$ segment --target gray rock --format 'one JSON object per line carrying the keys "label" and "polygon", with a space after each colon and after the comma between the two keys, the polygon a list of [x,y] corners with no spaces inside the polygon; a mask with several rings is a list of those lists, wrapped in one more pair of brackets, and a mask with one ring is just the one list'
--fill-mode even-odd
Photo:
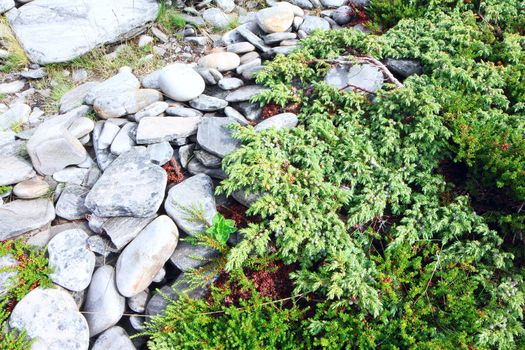
{"label": "gray rock", "polygon": [[235,4],[234,0],[214,0],[214,3],[221,9],[225,12],[228,13],[232,12],[235,8]]}
{"label": "gray rock", "polygon": [[228,52],[232,52],[238,54],[250,52],[255,50],[255,46],[252,44],[248,42],[238,42],[240,43],[235,43],[228,45],[226,49],[227,49]]}
{"label": "gray rock", "polygon": [[269,34],[263,37],[265,43],[269,45],[277,44],[278,43],[285,40],[288,40],[297,38],[297,35],[294,33],[284,32],[280,32],[282,33],[275,33]]}
{"label": "gray rock", "polygon": [[144,47],[154,42],[154,38],[148,35],[142,35],[139,37],[138,46],[139,47]]}
{"label": "gray rock", "polygon": [[258,85],[247,85],[249,86],[244,86],[232,92],[226,97],[226,101],[233,103],[236,102],[249,101],[251,98],[255,96],[261,92],[266,90],[267,89],[263,87]]}
{"label": "gray rock", "polygon": [[69,127],[68,130],[72,135],[74,137],[78,139],[79,139],[87,135],[92,131],[93,131],[95,124],[93,120],[89,118],[85,117],[81,117],[73,120],[73,121]]}
{"label": "gray rock", "polygon": [[203,149],[222,158],[240,147],[240,142],[232,137],[232,132],[228,127],[228,125],[237,123],[235,119],[230,118],[212,117],[203,118],[197,134],[197,141]]}
{"label": "gray rock", "polygon": [[89,330],[86,320],[78,310],[76,303],[72,296],[64,290],[59,288],[45,289],[38,287],[27,294],[15,307],[9,319],[9,325],[13,328],[26,331],[27,335],[33,340],[32,349],[87,350],[89,345]]}
{"label": "gray rock", "polygon": [[261,107],[256,103],[246,102],[240,102],[237,107],[239,110],[248,120],[253,121],[260,119],[262,111]]}
{"label": "gray rock", "polygon": [[195,175],[201,174],[205,174],[213,178],[221,180],[227,178],[226,173],[220,168],[213,168],[205,167],[200,161],[195,158],[192,158],[187,165],[187,169],[190,174]]}
{"label": "gray rock", "polygon": [[171,262],[180,270],[184,272],[201,267],[209,263],[211,259],[218,256],[219,252],[207,246],[199,245],[193,245],[182,240],[180,240],[174,252],[170,258]]}
{"label": "gray rock", "polygon": [[215,52],[202,57],[198,60],[198,64],[200,67],[216,69],[221,72],[231,70],[236,68],[240,63],[240,57],[236,53],[230,52]]}
{"label": "gray rock", "polygon": [[266,129],[273,128],[277,129],[290,128],[294,128],[298,123],[298,119],[296,115],[292,113],[281,113],[264,120],[255,126],[254,129],[259,132]]}
{"label": "gray rock", "polygon": [[[237,67],[236,72],[237,74],[241,75],[245,72],[255,67],[260,66],[261,66],[262,62],[260,58],[257,58],[253,60]],[[276,48],[272,48],[269,52],[271,53]]]}
{"label": "gray rock", "polygon": [[168,107],[169,107],[168,103],[167,103],[163,101],[158,101],[144,108],[140,111],[135,114],[133,118],[136,122],[139,122],[142,118],[147,117],[153,117],[158,116],[164,112],[165,112]]}
{"label": "gray rock", "polygon": [[240,79],[231,77],[229,78],[225,78],[221,79],[218,83],[219,87],[224,90],[233,90],[243,86],[244,82]]}
{"label": "gray rock", "polygon": [[300,27],[300,30],[304,31],[307,34],[311,34],[313,31],[318,30],[328,30],[330,29],[330,25],[328,21],[323,18],[315,16],[305,16],[303,22]]}
{"label": "gray rock", "polygon": [[391,58],[385,60],[385,64],[389,70],[405,78],[411,75],[417,74],[421,74],[423,70],[422,71],[422,66],[420,62],[416,60],[402,59],[389,59]]}
{"label": "gray rock", "polygon": [[25,85],[25,81],[23,80],[18,80],[7,83],[1,83],[0,86],[0,94],[13,94],[19,92],[23,89]]}
{"label": "gray rock", "polygon": [[[145,311],[146,303],[149,297],[149,291],[150,290],[146,289],[139,293],[127,299],[127,303],[130,309],[138,313],[142,313]],[[177,245],[177,248],[180,243],[180,241]]]}
{"label": "gray rock", "polygon": [[14,186],[13,190],[13,194],[20,199],[32,199],[37,198],[43,196],[47,194],[50,188],[49,184],[45,181],[38,177],[36,177],[31,179],[23,181]]}
{"label": "gray rock", "polygon": [[173,64],[160,71],[158,79],[158,83],[159,87],[164,94],[175,101],[188,101],[197,97],[205,90],[205,84],[202,78],[191,66],[184,64]]}
{"label": "gray rock", "polygon": [[353,8],[349,6],[341,6],[333,12],[332,12],[331,16],[334,21],[339,25],[344,25],[350,23],[352,19],[355,14],[355,12]]}
{"label": "gray rock", "polygon": [[44,199],[36,199],[34,200],[16,200],[0,206],[0,240],[5,240],[17,237],[25,233],[39,228],[50,223],[55,217],[55,210],[51,201]]}
{"label": "gray rock", "polygon": [[72,80],[75,82],[83,82],[87,80],[89,76],[89,74],[87,70],[82,68],[83,69],[76,69],[72,71]]}
{"label": "gray rock", "polygon": [[178,151],[181,167],[186,168],[190,160],[193,156],[193,151],[195,147],[195,144],[186,144],[188,145],[181,146]]}
{"label": "gray rock", "polygon": [[157,274],[154,277],[152,281],[152,282],[159,283],[163,281],[166,274],[166,270],[163,268],[161,268]]}
{"label": "gray rock", "polygon": [[53,179],[58,182],[70,184],[81,185],[83,184],[89,172],[89,169],[87,169],[76,167],[69,167],[62,170],[58,171],[53,174]]}
{"label": "gray rock", "polygon": [[208,38],[203,36],[190,36],[184,38],[184,41],[189,43],[204,47],[205,46],[206,46],[208,42]]}
{"label": "gray rock", "polygon": [[174,152],[173,148],[168,141],[152,144],[147,147],[150,157],[151,161],[156,164],[163,165],[172,159]]}
{"label": "gray rock", "polygon": [[112,243],[107,239],[99,235],[92,235],[87,239],[87,243],[90,250],[99,255],[106,257],[111,253],[114,252],[118,252],[118,249],[116,249],[112,247]]}
{"label": "gray rock", "polygon": [[260,57],[259,53],[255,51],[244,54],[245,55],[241,56],[240,61],[241,64],[244,64],[253,60]]}
{"label": "gray rock", "polygon": [[87,82],[83,84],[76,87],[64,94],[60,100],[59,109],[60,113],[65,113],[78,107],[83,104],[87,94],[96,86],[100,83],[98,82]]}
{"label": "gray rock", "polygon": [[139,89],[137,90],[133,90],[109,94],[97,97],[94,101],[93,106],[94,109],[101,118],[105,119],[122,117],[129,114],[134,114],[153,103],[161,100],[162,96],[159,91],[152,89]]}
{"label": "gray rock", "polygon": [[65,3],[60,0],[37,0],[8,13],[8,19],[15,34],[31,61],[40,64],[46,64],[68,61],[81,55],[102,44],[116,42],[131,37],[142,30],[146,23],[155,20],[159,9],[158,1],[152,0],[135,0],[131,7],[127,0],[117,0],[109,2],[104,0],[94,0],[87,2],[80,0],[72,0]]}
{"label": "gray rock", "polygon": [[113,267],[108,265],[104,265],[95,271],[87,292],[87,295],[84,307],[85,315],[89,328],[91,337],[92,337],[115,325],[121,318],[125,310],[125,298],[118,293],[115,281],[115,271]]}
{"label": "gray rock", "polygon": [[47,76],[47,73],[45,69],[43,68],[38,68],[36,69],[32,69],[25,71],[23,71],[19,74],[23,77],[29,79],[39,79],[43,78]]}
{"label": "gray rock", "polygon": [[197,67],[196,70],[201,76],[204,80],[207,85],[213,85],[217,84],[218,81],[223,78],[223,75],[217,70],[213,68],[211,68]]}
{"label": "gray rock", "polygon": [[205,25],[206,24],[203,18],[199,16],[193,16],[182,13],[182,14],[179,15],[188,23],[196,27],[201,27]]}
{"label": "gray rock", "polygon": [[115,326],[110,328],[103,333],[98,337],[91,350],[137,350],[133,343],[124,329],[118,326]]}
{"label": "gray rock", "polygon": [[[191,235],[196,235],[203,231],[207,226],[211,224],[216,212],[213,183],[210,177],[204,174],[200,174],[191,177],[172,187],[168,193],[164,206],[167,213],[176,223],[179,228]],[[206,224],[195,220],[192,213],[198,211],[206,221]]]}
{"label": "gray rock", "polygon": [[[68,130],[73,120],[77,118],[75,110],[74,110],[65,115],[48,119],[40,125],[38,127],[33,135],[27,143],[27,151],[32,161],[33,166],[40,174],[47,175],[51,175],[55,172],[64,169],[66,166],[79,164],[85,160],[87,156],[87,152],[82,145]],[[84,110],[83,106],[79,108]]]}
{"label": "gray rock", "polygon": [[111,153],[107,147],[101,148],[98,146],[100,142],[100,136],[103,130],[104,125],[109,122],[100,121],[95,124],[95,127],[93,133],[93,146],[95,153],[98,166],[99,164],[100,169],[104,170],[115,160],[117,156]]}
{"label": "gray rock", "polygon": [[130,91],[135,91],[140,88],[140,83],[136,77],[132,74],[131,69],[127,67],[124,67],[120,69],[118,74],[92,87],[89,91],[85,96],[85,102],[92,105],[97,98],[111,94],[124,93]]}
{"label": "gray rock", "polygon": [[204,114],[203,113],[195,109],[182,107],[180,106],[176,106],[174,107],[170,107],[166,110],[166,114],[175,116],[184,117],[200,117]]}
{"label": "gray rock", "polygon": [[126,123],[120,130],[113,140],[110,149],[111,153],[116,155],[120,155],[130,150],[135,144],[135,143],[131,135],[133,134],[137,127],[137,123]]}
{"label": "gray rock", "polygon": [[349,1],[347,0],[320,0],[321,4],[326,8],[338,8],[344,5]]}
{"label": "gray rock", "polygon": [[10,185],[15,184],[20,182],[31,178],[36,175],[30,163],[19,157],[13,156],[0,156],[0,186]]}
{"label": "gray rock", "polygon": [[289,0],[290,3],[297,6],[302,9],[309,9],[309,10],[314,8],[313,3],[308,0]]}
{"label": "gray rock", "polygon": [[378,90],[382,87],[384,78],[382,73],[375,66],[367,64],[362,65],[355,65],[349,68],[345,65],[340,65],[330,70],[325,78],[325,82],[329,85],[339,89],[344,89],[346,91],[351,91],[357,88],[372,93]]}
{"label": "gray rock", "polygon": [[116,217],[107,219],[100,224],[100,228],[101,232],[105,232],[110,238],[115,247],[119,250],[123,248],[137,236],[143,228],[156,218],[157,215],[143,218],[127,217]]}
{"label": "gray rock", "polygon": [[171,141],[177,139],[184,138],[195,134],[201,121],[201,117],[146,117],[141,120],[138,125],[136,139],[137,144],[151,144],[166,141]]}
{"label": "gray rock", "polygon": [[48,245],[49,265],[54,271],[49,275],[53,282],[73,291],[81,291],[87,288],[91,280],[95,263],[95,255],[87,248],[87,240],[88,236],[85,231],[78,229],[74,229],[61,232],[51,239]]}
{"label": "gray rock", "polygon": [[28,122],[31,109],[28,105],[21,103],[16,103],[6,111],[0,115],[0,131],[8,130],[17,125],[22,125]]}
{"label": "gray rock", "polygon": [[264,44],[264,41],[261,39],[249,29],[247,27],[241,26],[236,29],[236,30],[241,36],[252,44],[258,49],[263,52],[266,52],[270,50],[270,47]]}
{"label": "gray rock", "polygon": [[63,218],[67,220],[76,220],[85,218],[89,211],[84,205],[85,198],[90,189],[82,186],[71,184],[66,186],[60,195],[59,199],[56,204],[56,215]]}
{"label": "gray rock", "polygon": [[260,194],[254,193],[248,193],[244,191],[240,190],[238,190],[232,193],[232,197],[238,202],[246,207],[250,207],[251,205],[262,197]]}
{"label": "gray rock", "polygon": [[211,96],[206,95],[202,94],[189,102],[192,107],[205,112],[210,112],[220,110],[225,108],[228,104],[228,102],[222,99]]}
{"label": "gray rock", "polygon": [[162,202],[167,182],[166,172],[160,167],[151,162],[147,150],[142,147],[137,147],[119,156],[106,170],[93,187],[86,197],[85,204],[95,215],[104,217],[127,216],[148,217],[156,213]]}
{"label": "gray rock", "polygon": [[243,125],[247,125],[251,123],[239,112],[235,109],[231,107],[227,106],[224,110],[225,115],[235,120],[240,124]]}
{"label": "gray rock", "polygon": [[277,6],[273,7],[265,8],[258,11],[256,15],[256,19],[257,23],[261,29],[268,33],[274,33],[285,32],[292,24],[294,18],[294,14],[291,8],[284,6]]}
{"label": "gray rock", "polygon": [[101,149],[105,149],[109,147],[112,143],[116,136],[120,131],[120,127],[115,123],[113,121],[109,121],[105,123],[104,122],[104,126],[100,135],[97,142],[97,147]]}
{"label": "gray rock", "polygon": [[231,18],[218,8],[210,8],[202,11],[202,16],[205,22],[213,27],[222,29],[228,27],[231,21]]}
{"label": "gray rock", "polygon": [[139,234],[123,251],[119,257],[116,267],[116,281],[119,293],[127,297],[131,297],[141,292],[149,286],[158,272],[173,253],[178,241],[178,232],[177,227],[168,216],[162,215],[157,218],[145,227]]}
{"label": "gray rock", "polygon": [[206,167],[213,168],[217,168],[221,166],[221,163],[222,159],[210,153],[203,150],[195,150],[194,154],[197,160],[198,160]]}
{"label": "gray rock", "polygon": [[15,6],[15,4],[14,0],[0,0],[0,14],[2,14]]}

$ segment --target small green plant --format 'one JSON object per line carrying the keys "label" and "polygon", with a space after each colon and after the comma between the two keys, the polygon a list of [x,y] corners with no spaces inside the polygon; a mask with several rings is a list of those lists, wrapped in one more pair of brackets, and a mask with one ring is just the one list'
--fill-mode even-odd
{"label": "small green plant", "polygon": [[2,16],[0,19],[0,42],[4,48],[8,51],[8,56],[4,60],[0,62],[0,72],[7,73],[20,69],[27,65],[29,63],[28,59],[18,41],[14,35],[10,27],[6,17]]}
{"label": "small green plant", "polygon": [[9,193],[12,189],[14,187],[10,186],[0,186],[0,196],[5,195],[3,194]]}
{"label": "small green plant", "polygon": [[23,131],[23,123],[21,122],[16,122],[11,125],[10,128],[13,132],[18,133],[22,131]]}
{"label": "small green plant", "polygon": [[[12,330],[8,331],[4,331],[0,332],[0,349],[11,350],[26,350],[31,348],[32,341],[28,339],[25,331],[19,332],[16,330]],[[5,299],[0,302],[0,329],[4,330],[8,330],[8,319],[10,315],[10,311],[8,309],[8,301],[9,300]]]}
{"label": "small green plant", "polygon": [[163,0],[160,4],[159,12],[157,17],[157,21],[158,25],[168,33],[172,33],[176,30],[184,28],[187,23],[185,19],[180,14],[177,10],[173,8],[166,5]]}
{"label": "small green plant", "polygon": [[216,213],[212,220],[212,225],[205,232],[209,234],[222,244],[226,244],[229,238],[232,233],[236,232],[236,228],[234,220],[224,218],[224,216],[219,213]]}

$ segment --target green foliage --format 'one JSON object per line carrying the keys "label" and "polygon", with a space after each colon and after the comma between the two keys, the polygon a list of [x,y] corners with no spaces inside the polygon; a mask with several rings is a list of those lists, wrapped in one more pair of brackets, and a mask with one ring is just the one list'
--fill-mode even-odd
{"label": "green foliage", "polygon": [[[23,331],[18,333],[15,329],[10,331],[5,331],[0,332],[0,349],[7,350],[25,350],[30,349],[32,341],[26,339],[26,333]],[[0,303],[0,327],[3,331],[8,325],[8,320],[10,313],[6,309],[8,305],[8,299],[3,299]]]}
{"label": "green foliage", "polygon": [[2,185],[1,187],[0,185],[0,196],[5,195],[3,194],[9,193],[12,189],[14,187],[10,186],[6,186]]}
{"label": "green foliage", "polygon": [[166,32],[171,33],[176,30],[184,28],[187,23],[185,19],[177,12],[177,10],[167,5],[166,5],[165,1],[161,1],[159,11],[157,18],[157,22]]}
{"label": "green foliage", "polygon": [[230,219],[225,219],[224,216],[219,213],[216,213],[212,220],[212,225],[205,231],[213,237],[219,242],[223,244],[226,244],[231,234],[237,231],[235,224],[235,221]]}

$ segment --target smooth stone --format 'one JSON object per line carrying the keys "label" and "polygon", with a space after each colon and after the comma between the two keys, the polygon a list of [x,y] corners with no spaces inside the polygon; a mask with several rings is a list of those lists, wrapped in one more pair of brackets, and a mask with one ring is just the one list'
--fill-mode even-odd
{"label": "smooth stone", "polygon": [[176,101],[188,101],[197,97],[205,90],[205,84],[202,78],[191,66],[184,64],[174,64],[165,68],[159,73],[158,84],[161,91],[168,97]]}
{"label": "smooth stone", "polygon": [[32,349],[87,350],[89,345],[89,331],[87,322],[84,317],[78,310],[77,304],[71,294],[64,290],[59,288],[45,289],[38,287],[27,294],[15,307],[9,319],[9,326],[20,330],[24,330],[29,338],[33,339]]}
{"label": "smooth stone", "polygon": [[[67,130],[74,119],[78,118],[76,110],[72,110],[67,114],[48,119],[38,126],[35,132],[27,143],[27,151],[31,159],[34,168],[42,175],[51,175],[55,172],[61,170],[70,165],[75,165],[84,161],[87,156],[87,152],[81,143]],[[78,107],[82,110],[87,110],[88,108]]]}
{"label": "smooth stone", "polygon": [[278,2],[270,4],[268,5],[275,6],[283,6],[291,9],[295,16],[302,17],[304,16],[305,12],[302,8],[298,6],[288,2],[282,1],[284,2]]}
{"label": "smooth stone", "polygon": [[[213,183],[210,177],[204,174],[200,174],[188,178],[180,183],[175,185],[169,191],[164,206],[167,213],[175,222],[179,228],[188,234],[194,236],[199,234],[207,228],[212,222],[213,218],[217,212],[216,208]],[[206,221],[205,223],[197,221],[193,218],[191,212],[196,210],[199,211],[201,215]]]}
{"label": "smooth stone", "polygon": [[0,297],[4,298],[8,291],[13,285],[13,279],[17,274],[16,269],[19,263],[13,256],[12,254],[8,253],[6,255],[0,256]]}
{"label": "smooth stone", "polygon": [[168,141],[148,145],[147,150],[148,150],[151,161],[156,164],[163,165],[172,159],[174,152],[173,148]]}
{"label": "smooth stone", "polygon": [[159,29],[157,27],[153,26],[152,28],[151,26],[151,31],[154,36],[161,41],[161,42],[166,43],[170,40],[169,39],[168,35],[167,35]]}
{"label": "smooth stone", "polygon": [[287,55],[292,52],[299,48],[296,46],[279,46],[271,49],[270,52],[271,55],[279,55],[277,54]]}
{"label": "smooth stone", "polygon": [[259,53],[254,51],[255,52],[250,52],[245,54],[241,56],[240,61],[241,64],[244,64],[253,60],[260,57]]}
{"label": "smooth stone", "polygon": [[298,119],[296,115],[292,113],[281,113],[264,120],[255,126],[254,129],[259,132],[266,129],[273,128],[277,129],[277,130],[285,128],[294,128],[298,123]]}
{"label": "smooth stone", "polygon": [[12,82],[6,83],[0,83],[0,94],[13,94],[19,92],[23,89],[25,85],[25,81],[23,80],[17,80]]}
{"label": "smooth stone", "polygon": [[252,44],[248,42],[241,42],[237,43],[234,43],[227,46],[226,49],[228,52],[232,52],[238,54],[250,52],[255,50],[255,46]]}
{"label": "smooth stone", "polygon": [[83,184],[89,172],[89,169],[82,168],[76,167],[69,167],[64,169],[53,174],[53,179],[58,182],[63,183],[79,185]]}
{"label": "smooth stone", "polygon": [[389,70],[390,70],[394,73],[399,75],[405,78],[409,77],[411,75],[417,74],[421,74],[423,70],[420,62],[416,60],[402,59],[391,59],[389,58],[385,60],[385,64]]}
{"label": "smooth stone", "polygon": [[289,2],[293,5],[297,6],[302,9],[305,9],[310,10],[314,8],[314,5],[308,0],[289,0]]}
{"label": "smooth stone", "polygon": [[74,88],[63,95],[60,100],[59,107],[59,113],[65,113],[78,107],[82,105],[87,95],[92,89],[100,83],[98,82],[87,82]]}
{"label": "smooth stone", "polygon": [[200,117],[204,114],[203,113],[195,109],[182,107],[181,106],[178,106],[174,107],[170,107],[166,110],[166,114],[174,116],[183,117]]}
{"label": "smooth stone", "polygon": [[287,30],[292,24],[294,17],[294,13],[290,8],[283,6],[276,6],[263,9],[258,11],[256,15],[256,19],[257,23],[261,29],[268,33],[274,33],[283,32]]}
{"label": "smooth stone", "polygon": [[326,8],[336,8],[340,7],[344,5],[349,1],[347,0],[320,0],[321,4]]}
{"label": "smooth stone", "polygon": [[221,9],[217,8],[210,8],[202,11],[202,17],[207,24],[213,27],[222,29],[228,27],[231,21],[231,17],[225,14]]}
{"label": "smooth stone", "polygon": [[48,64],[69,61],[103,44],[121,41],[132,37],[143,29],[147,23],[155,20],[160,6],[156,0],[134,0],[131,7],[128,0],[92,0],[88,2],[81,0],[68,0],[66,4],[61,0],[36,0],[8,13],[7,16],[11,27],[32,62],[40,64]]}
{"label": "smooth stone", "polygon": [[31,164],[22,158],[14,156],[0,156],[0,186],[10,185],[18,183],[31,178],[35,176],[36,174]]}
{"label": "smooth stone", "polygon": [[[261,65],[262,63],[261,59],[259,58],[257,58],[253,60],[237,67],[236,72],[237,74],[241,75],[246,71],[253,68]],[[269,51],[272,52],[276,48],[273,48]]]}
{"label": "smooth stone", "polygon": [[163,268],[161,268],[157,274],[154,277],[152,281],[153,282],[155,283],[159,283],[163,281],[165,276],[166,276],[166,270]]}
{"label": "smooth stone", "polygon": [[147,117],[153,117],[161,115],[169,106],[169,104],[163,101],[159,101],[151,104],[135,114],[133,118],[136,122],[139,122],[142,118]]}
{"label": "smooth stone", "polygon": [[48,193],[50,188],[49,184],[45,181],[38,177],[36,177],[31,179],[20,182],[13,188],[13,194],[20,199],[32,199],[37,198],[43,196]]}
{"label": "smooth stone", "polygon": [[43,68],[38,68],[36,69],[32,69],[25,71],[23,71],[19,74],[23,77],[27,79],[39,79],[43,78],[47,76],[47,73],[45,69]]}
{"label": "smooth stone", "polygon": [[95,124],[93,120],[89,118],[85,117],[81,117],[76,119],[75,119],[69,127],[68,130],[75,138],[79,139],[87,135],[92,131],[93,131]]}
{"label": "smooth stone", "polygon": [[284,33],[277,33],[269,34],[263,37],[265,43],[269,45],[275,44],[285,40],[294,39],[298,36],[294,33],[282,32]]}
{"label": "smooth stone", "polygon": [[97,147],[101,149],[105,149],[109,147],[112,143],[116,136],[120,131],[120,127],[116,124],[111,121],[107,121],[109,122],[104,123],[104,126],[100,135],[98,139],[97,146]]}
{"label": "smooth stone", "polygon": [[139,47],[144,47],[150,44],[154,41],[154,38],[148,35],[142,35],[139,37],[138,46]]}
{"label": "smooth stone", "polygon": [[211,68],[197,67],[196,70],[201,76],[204,80],[207,85],[213,85],[217,84],[218,81],[223,78],[222,73],[221,73],[217,70],[213,68]]}
{"label": "smooth stone", "polygon": [[27,123],[31,112],[31,107],[25,104],[21,103],[16,103],[11,106],[8,110],[0,114],[0,131],[9,130],[14,126],[18,125],[22,125]]}
{"label": "smooth stone", "polygon": [[193,135],[197,132],[199,125],[201,121],[201,117],[146,117],[140,121],[137,129],[136,140],[137,144],[151,144],[166,141],[171,141],[177,139],[184,138]]}
{"label": "smooth stone", "polygon": [[137,127],[137,123],[128,123],[123,126],[113,140],[111,144],[110,149],[111,153],[116,155],[120,155],[132,149],[135,144],[134,140],[131,136]]}
{"label": "smooth stone", "polygon": [[126,297],[130,297],[139,293],[148,287],[152,283],[153,279],[173,253],[177,244],[179,235],[177,227],[171,219],[165,215],[161,215],[145,227],[139,234],[123,251],[119,257],[116,267],[116,281],[119,292]]}
{"label": "smooth stone", "polygon": [[226,101],[231,102],[229,103],[248,101],[253,97],[263,91],[268,89],[258,85],[248,85],[240,88],[232,92],[226,97]]}
{"label": "smooth stone", "polygon": [[125,298],[118,292],[115,281],[115,270],[112,266],[104,265],[95,271],[88,289],[85,303],[84,305],[85,317],[88,323],[91,338],[96,335],[115,325],[121,318],[125,310]]}
{"label": "smooth stone", "polygon": [[53,270],[50,276],[54,283],[73,291],[81,291],[87,288],[91,280],[95,264],[95,255],[87,247],[87,240],[88,236],[85,231],[78,229],[71,229],[59,233],[51,239],[48,245],[49,265]]}
{"label": "smooth stone", "polygon": [[224,109],[224,115],[225,113],[226,117],[229,117],[235,120],[240,124],[243,125],[247,125],[251,123],[239,112],[235,109],[229,106]]}
{"label": "smooth stone", "polygon": [[200,58],[197,63],[200,67],[217,69],[218,71],[222,72],[234,69],[240,64],[240,57],[236,53],[230,52],[215,52],[217,53],[212,53]]}
{"label": "smooth stone", "polygon": [[5,240],[17,237],[25,233],[42,227],[50,223],[55,217],[55,210],[51,201],[44,199],[35,199],[33,200],[15,200],[0,206],[0,240]]}
{"label": "smooth stone", "polygon": [[140,89],[133,91],[128,91],[105,95],[96,98],[93,104],[93,107],[98,116],[104,119],[117,118],[130,114],[134,114],[155,102],[162,100],[162,95],[159,91],[152,89]]}
{"label": "smooth stone", "polygon": [[92,105],[97,98],[111,94],[123,93],[130,91],[135,91],[140,88],[140,83],[138,79],[132,73],[128,67],[124,67],[119,70],[119,73],[104,81],[93,86],[85,96],[85,103]]}
{"label": "smooth stone", "polygon": [[61,193],[59,198],[56,204],[56,215],[63,218],[67,220],[76,220],[85,218],[89,211],[84,205],[85,198],[90,189],[82,186],[72,184],[68,184]]}
{"label": "smooth stone", "polygon": [[151,162],[146,149],[142,147],[136,147],[118,157],[105,171],[88,194],[85,201],[85,206],[98,216],[106,217],[125,216],[147,217],[155,214],[162,203],[167,182],[166,172],[160,167]]}
{"label": "smooth stone", "polygon": [[104,232],[110,237],[111,241],[117,250],[119,250],[123,248],[137,236],[143,228],[156,218],[156,215],[144,218],[128,217],[119,217],[109,218],[100,223],[100,229],[101,233]]}
{"label": "smooth stone", "polygon": [[346,66],[338,66],[330,70],[325,78],[325,82],[329,85],[339,89],[343,89],[346,91],[351,91],[355,89],[355,87],[372,93],[378,90],[382,87],[384,80],[382,72],[375,66],[368,64],[362,65],[355,65],[349,68]]}
{"label": "smooth stone", "polygon": [[234,10],[236,5],[235,4],[234,0],[214,0],[214,2],[217,6],[218,7],[225,12],[228,13],[232,12]]}
{"label": "smooth stone", "polygon": [[260,119],[262,112],[262,110],[259,104],[246,101],[245,102],[238,103],[237,108],[248,120],[253,121]]}
{"label": "smooth stone", "polygon": [[344,25],[350,23],[355,14],[355,12],[353,8],[349,6],[342,6],[333,11],[331,15],[331,16],[334,21],[339,25]]}
{"label": "smooth stone", "polygon": [[194,245],[186,242],[182,240],[180,240],[174,252],[170,258],[170,261],[180,270],[184,272],[201,267],[205,265],[210,262],[210,260],[218,256],[219,252],[207,246],[201,245]]}
{"label": "smooth stone", "polygon": [[306,34],[310,34],[316,30],[328,30],[330,29],[330,25],[328,21],[320,17],[308,15],[304,17],[304,20],[300,27],[300,30],[304,31]]}
{"label": "smooth stone", "polygon": [[103,130],[104,126],[107,122],[102,121],[98,121],[95,125],[93,132],[93,147],[95,152],[97,163],[101,170],[105,170],[116,158],[117,156],[111,153],[107,147],[103,148],[99,147],[100,140],[100,136]]}
{"label": "smooth stone", "polygon": [[206,95],[202,94],[196,98],[190,101],[190,106],[201,111],[210,112],[220,110],[225,108],[228,104],[228,102],[222,99],[211,96]]}
{"label": "smooth stone", "polygon": [[91,350],[137,350],[133,343],[124,329],[118,326],[115,326],[108,329],[98,337]]}
{"label": "smooth stone", "polygon": [[[139,293],[127,299],[127,303],[130,309],[138,313],[143,313],[145,310],[146,304],[149,297],[149,292],[147,288]],[[179,242],[177,246],[177,248],[181,242]]]}
{"label": "smooth stone", "polygon": [[183,168],[187,168],[187,166],[190,160],[193,156],[193,152],[195,147],[195,144],[186,144],[188,145],[181,146],[178,151],[179,159],[180,159],[180,163]]}
{"label": "smooth stone", "polygon": [[233,78],[225,78],[221,79],[218,83],[219,87],[224,90],[233,90],[238,88],[244,85],[244,83],[241,79],[235,78],[231,77]]}

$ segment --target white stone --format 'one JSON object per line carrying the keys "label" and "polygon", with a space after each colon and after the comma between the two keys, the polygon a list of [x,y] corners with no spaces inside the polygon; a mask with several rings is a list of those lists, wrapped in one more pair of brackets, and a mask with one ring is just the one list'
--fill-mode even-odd
{"label": "white stone", "polygon": [[134,91],[140,88],[140,83],[138,79],[132,74],[131,69],[124,67],[120,69],[118,74],[108,79],[101,83],[95,85],[86,93],[85,98],[85,102],[89,104],[93,104],[95,100],[99,97],[105,96],[109,94],[113,94],[122,93],[129,91]]}
{"label": "white stone", "polygon": [[17,197],[21,199],[32,199],[37,198],[43,196],[48,193],[50,188],[49,184],[40,178],[36,177],[31,179],[23,181],[14,186],[13,190],[13,194]]}
{"label": "white stone", "polygon": [[46,199],[37,199],[33,200],[16,200],[0,206],[0,240],[4,240],[20,236],[20,235],[48,224],[55,218],[55,211],[52,202]]}
{"label": "white stone", "polygon": [[137,350],[124,329],[118,326],[115,326],[110,328],[100,335],[97,340],[94,344],[91,350]]}
{"label": "white stone", "polygon": [[30,163],[29,163],[22,158],[14,156],[0,156],[0,186],[10,185],[15,184],[20,182],[31,178],[36,175]]}
{"label": "white stone", "polygon": [[191,66],[184,64],[174,64],[167,67],[158,74],[158,84],[161,91],[168,97],[176,101],[188,101],[200,95],[205,90],[205,83],[203,79]]}
{"label": "white stone", "polygon": [[257,12],[256,17],[257,23],[261,29],[268,33],[274,33],[283,32],[287,30],[292,25],[294,17],[294,13],[290,7],[284,6],[276,6],[263,9]]}
{"label": "white stone", "polygon": [[212,53],[200,58],[197,64],[201,67],[210,68],[216,69],[221,72],[232,70],[239,66],[240,62],[240,57],[236,54],[232,52],[215,52],[217,53]]}

